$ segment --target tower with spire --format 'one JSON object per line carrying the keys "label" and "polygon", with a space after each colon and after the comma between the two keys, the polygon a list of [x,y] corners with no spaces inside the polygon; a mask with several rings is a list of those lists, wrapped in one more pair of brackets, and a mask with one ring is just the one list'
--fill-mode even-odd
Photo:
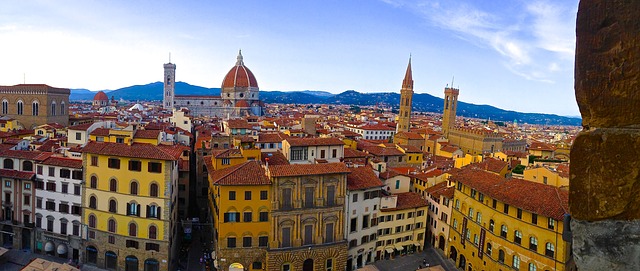
{"label": "tower with spire", "polygon": [[413,88],[413,84],[411,62],[411,58],[410,56],[409,61],[403,82],[401,90],[400,106],[398,118],[396,128],[396,133],[403,132],[408,132],[410,127],[410,123],[412,104]]}
{"label": "tower with spire", "polygon": [[169,58],[169,63],[164,64],[164,81],[163,104],[163,109],[167,110],[171,110],[174,104],[175,82],[175,77],[176,65],[172,63]]}

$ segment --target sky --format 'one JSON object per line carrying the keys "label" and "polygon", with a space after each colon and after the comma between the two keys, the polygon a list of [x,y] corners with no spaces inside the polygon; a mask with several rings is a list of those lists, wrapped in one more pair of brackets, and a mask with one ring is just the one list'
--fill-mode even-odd
{"label": "sky", "polygon": [[206,87],[220,87],[225,75],[235,63],[238,50],[242,50],[245,65],[255,74],[261,90],[319,90],[338,93],[348,90],[363,92],[399,92],[408,61],[411,55],[415,93],[428,93],[442,98],[444,87],[451,83],[460,90],[459,100],[477,104],[487,104],[509,110],[579,116],[573,85],[575,23],[578,0],[427,0],[407,1],[403,0],[213,1],[72,1],[0,0],[0,85],[33,84],[41,83],[56,87],[103,90],[162,81],[164,63],[171,61],[177,65],[176,80]]}

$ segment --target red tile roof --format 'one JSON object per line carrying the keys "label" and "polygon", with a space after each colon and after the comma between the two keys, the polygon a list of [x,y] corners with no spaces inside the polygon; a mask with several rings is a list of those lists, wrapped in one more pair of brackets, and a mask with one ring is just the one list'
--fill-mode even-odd
{"label": "red tile roof", "polygon": [[106,128],[97,128],[91,132],[90,135],[99,136],[108,136],[109,134],[110,129]]}
{"label": "red tile roof", "polygon": [[400,132],[395,135],[396,137],[408,139],[413,140],[424,140],[424,138],[419,134],[415,132]]}
{"label": "red tile roof", "polygon": [[467,167],[484,170],[499,174],[504,168],[508,166],[508,163],[499,159],[491,158],[485,158],[482,162],[469,164]]}
{"label": "red tile roof", "polygon": [[265,169],[261,165],[259,161],[247,161],[247,162],[209,173],[212,183],[216,185],[270,185],[271,182],[265,173]]}
{"label": "red tile roof", "polygon": [[243,119],[229,119],[231,120],[227,120],[227,127],[231,128],[231,129],[235,128],[236,129],[252,129],[253,127],[253,126]]}
{"label": "red tile roof", "polygon": [[136,130],[134,137],[134,138],[149,139],[158,139],[160,135],[161,130]]}
{"label": "red tile roof", "polygon": [[41,162],[41,164],[53,166],[82,169],[82,164],[83,163],[82,159],[75,159],[71,158],[59,157],[52,156]]}
{"label": "red tile roof", "polygon": [[401,156],[405,154],[402,152],[394,147],[390,147],[372,146],[363,146],[362,149],[363,151],[367,152],[376,156]]}
{"label": "red tile roof", "polygon": [[351,173],[347,177],[347,190],[362,190],[376,187],[380,187],[385,186],[376,175],[371,167],[363,167],[351,168]]}
{"label": "red tile roof", "polygon": [[535,141],[534,140],[531,144],[531,145],[528,150],[550,151],[554,151],[556,148],[553,146],[549,144],[541,142]]}
{"label": "red tile roof", "polygon": [[156,146],[151,144],[143,143],[135,143],[130,145],[119,143],[95,142],[91,141],[81,150],[85,153],[89,153],[114,156],[162,160],[178,160],[183,150],[188,150],[188,147],[184,146],[176,145],[169,146],[165,145],[160,145]]}
{"label": "red tile roof", "polygon": [[325,164],[303,164],[281,165],[277,165],[269,166],[269,172],[272,177],[301,176],[310,175],[338,174],[341,173],[350,173],[349,169],[348,169],[344,163],[327,163]]}
{"label": "red tile roof", "polygon": [[34,178],[35,177],[35,173],[34,172],[30,172],[13,170],[4,169],[0,169],[0,177],[10,178],[17,179],[30,180]]}
{"label": "red tile roof", "polygon": [[85,124],[81,124],[73,126],[68,127],[68,130],[72,130],[85,131],[93,125],[95,123],[83,123]]}
{"label": "red tile roof", "polygon": [[556,169],[557,172],[559,176],[565,178],[569,178],[570,171],[570,167],[569,164],[559,164]]}
{"label": "red tile roof", "polygon": [[298,138],[290,137],[292,138],[287,138],[286,140],[292,147],[301,146],[323,146],[340,145],[344,145],[344,143],[340,139],[331,137],[327,138]]}
{"label": "red tile roof", "polygon": [[379,178],[383,180],[386,180],[394,177],[400,175],[400,174],[392,170],[388,170],[379,174]]}
{"label": "red tile roof", "polygon": [[426,189],[426,192],[432,196],[436,198],[438,198],[443,195],[447,194],[447,190],[451,189],[451,197],[453,196],[454,188],[455,187],[449,187],[447,181],[444,181]]}
{"label": "red tile roof", "polygon": [[288,138],[288,135],[281,133],[262,133],[258,135],[258,139],[257,142],[260,143],[281,143],[284,139]]}
{"label": "red tile roof", "polygon": [[428,206],[428,201],[422,198],[419,194],[412,192],[407,192],[403,193],[393,194],[397,196],[397,200],[396,207],[392,208],[380,209],[381,212],[386,212],[400,210],[418,208]]}
{"label": "red tile roof", "polygon": [[371,155],[365,152],[360,151],[349,148],[345,148],[344,151],[344,157],[345,159],[352,158],[362,158],[371,157]]}
{"label": "red tile roof", "polygon": [[277,152],[262,152],[261,155],[261,159],[264,164],[275,165],[288,165],[290,164],[287,158],[281,152],[275,151]]}
{"label": "red tile roof", "polygon": [[522,209],[534,213],[559,220],[563,219],[564,214],[569,213],[568,204],[568,191],[551,186],[519,179],[506,179],[500,176],[481,170],[466,167],[452,173],[450,180],[462,183],[490,197],[506,203],[514,207]]}
{"label": "red tile roof", "polygon": [[8,158],[12,158],[41,161],[44,160],[53,154],[50,152],[33,151],[23,150],[10,150],[6,149],[8,150],[3,150],[3,151],[0,155],[2,157]]}

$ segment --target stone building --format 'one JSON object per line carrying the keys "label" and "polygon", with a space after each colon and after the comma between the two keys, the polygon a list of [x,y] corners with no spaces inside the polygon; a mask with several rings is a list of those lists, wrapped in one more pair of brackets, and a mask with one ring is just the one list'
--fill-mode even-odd
{"label": "stone building", "polygon": [[403,132],[409,132],[410,126],[411,111],[412,107],[413,85],[411,65],[411,59],[409,59],[409,63],[406,71],[401,90],[400,106],[397,125],[396,128],[396,133]]}
{"label": "stone building", "polygon": [[69,121],[68,110],[70,90],[62,88],[56,88],[43,84],[21,84],[13,86],[0,86],[0,100],[1,102],[0,115],[9,117],[16,120],[21,127],[27,129],[31,129],[39,125],[50,123],[58,123],[67,126]]}
{"label": "stone building", "polygon": [[176,65],[171,63],[164,64],[164,81],[163,106],[165,109],[174,108],[179,109],[184,107],[189,109],[192,116],[203,116],[231,118],[242,117],[249,115],[255,115],[260,116],[263,112],[263,104],[259,99],[259,88],[254,74],[245,65],[240,51],[236,63],[225,76],[222,83],[220,96],[208,95],[175,95],[175,77]]}

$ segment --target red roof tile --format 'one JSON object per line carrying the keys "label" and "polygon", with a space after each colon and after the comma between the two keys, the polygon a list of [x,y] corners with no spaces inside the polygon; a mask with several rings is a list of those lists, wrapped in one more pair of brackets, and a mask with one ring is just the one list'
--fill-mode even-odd
{"label": "red roof tile", "polygon": [[362,190],[376,187],[380,187],[385,186],[376,175],[371,167],[358,167],[356,168],[351,168],[351,173],[347,177],[347,190]]}
{"label": "red roof tile", "polygon": [[408,139],[413,140],[424,140],[424,138],[419,134],[415,132],[400,132],[395,135],[396,137]]}
{"label": "red roof tile", "polygon": [[109,134],[110,129],[106,128],[97,128],[91,132],[90,135],[97,136],[108,136]]}
{"label": "red roof tile", "polygon": [[271,182],[265,173],[265,169],[261,165],[259,161],[247,161],[247,162],[223,169],[214,171],[209,174],[213,184],[220,185],[270,185]]}
{"label": "red roof tile", "polygon": [[258,135],[258,139],[257,142],[260,143],[281,143],[284,139],[288,138],[288,135],[281,133],[262,133]]}
{"label": "red roof tile", "polygon": [[83,163],[82,159],[75,159],[71,158],[59,157],[52,156],[41,162],[41,164],[53,166],[82,169],[82,164]]}
{"label": "red roof tile", "polygon": [[34,178],[35,174],[34,172],[30,172],[13,170],[4,169],[0,169],[0,177],[11,178],[17,179],[30,180]]}
{"label": "red roof tile", "polygon": [[134,138],[149,139],[158,139],[160,135],[161,130],[136,130],[134,137]]}
{"label": "red roof tile", "polygon": [[491,158],[485,158],[482,162],[469,164],[467,167],[489,171],[495,173],[500,173],[504,168],[508,166],[508,163],[499,159]]}
{"label": "red roof tile", "polygon": [[141,158],[161,160],[178,160],[183,150],[188,150],[188,147],[177,145],[170,146],[164,145],[160,145],[156,146],[151,144],[141,143],[135,143],[130,145],[119,143],[96,142],[90,141],[81,151],[85,153],[91,153],[105,155],[125,157]]}
{"label": "red roof tile", "polygon": [[292,147],[299,146],[321,146],[340,145],[344,145],[344,143],[340,139],[331,137],[329,138],[298,138],[290,137],[292,138],[287,138],[286,140]]}
{"label": "red roof tile", "polygon": [[403,193],[393,194],[397,196],[397,200],[396,207],[392,208],[380,209],[381,212],[386,212],[407,209],[418,208],[428,206],[428,201],[422,198],[419,194],[412,192],[407,192]]}
{"label": "red roof tile", "polygon": [[360,151],[349,148],[345,148],[344,151],[344,157],[345,159],[352,158],[362,158],[371,157],[371,155],[365,152]]}
{"label": "red roof tile", "polygon": [[290,164],[287,158],[280,152],[262,152],[261,155],[261,159],[264,164],[275,165],[288,165]]}
{"label": "red roof tile", "polygon": [[281,165],[277,165],[269,166],[269,172],[272,177],[299,176],[312,175],[334,174],[345,173],[350,173],[349,169],[348,169],[344,163],[327,163],[325,164],[303,164]]}

